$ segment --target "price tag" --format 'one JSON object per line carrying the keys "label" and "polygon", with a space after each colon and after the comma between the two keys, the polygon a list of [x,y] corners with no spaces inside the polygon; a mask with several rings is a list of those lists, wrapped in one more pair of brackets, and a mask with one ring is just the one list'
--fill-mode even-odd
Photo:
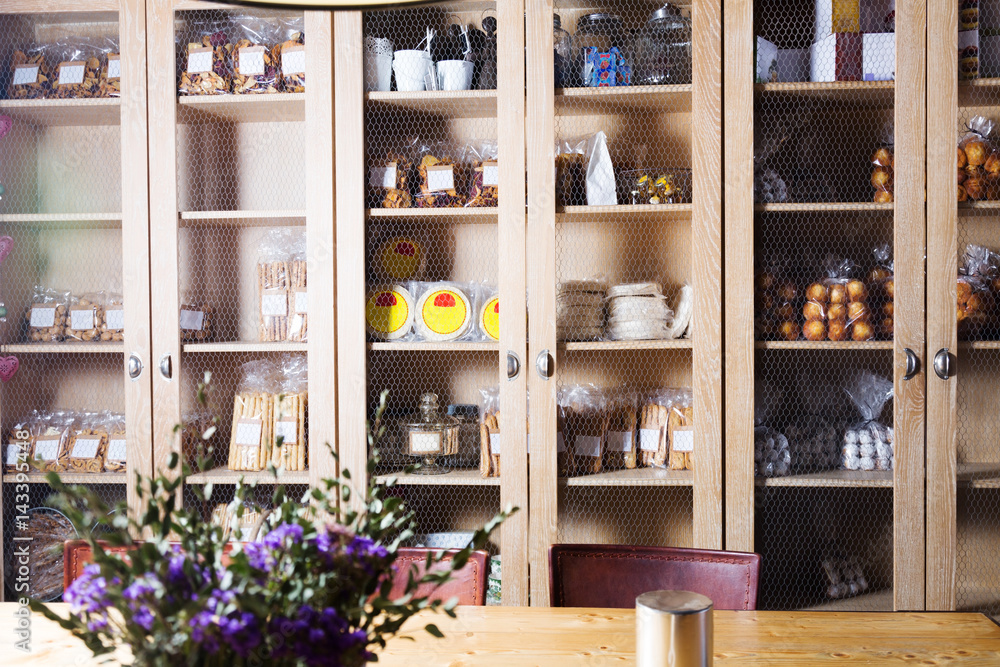
{"label": "price tag", "polygon": [[265,47],[261,46],[252,46],[239,49],[239,56],[238,73],[244,76],[256,76],[265,74],[265,66],[264,57]]}
{"label": "price tag", "polygon": [[489,436],[489,447],[491,455],[500,455],[500,433],[491,433]]}
{"label": "price tag", "polygon": [[655,452],[659,450],[660,434],[660,429],[640,429],[639,433],[640,437],[639,445],[641,450]]}
{"label": "price tag", "polygon": [[71,457],[76,458],[84,458],[89,459],[96,458],[101,440],[99,439],[79,439],[75,440],[73,448],[71,452]]}
{"label": "price tag", "polygon": [[672,449],[676,452],[692,452],[694,444],[693,433],[694,426],[689,426],[685,427],[680,427],[674,430],[673,434]]}
{"label": "price tag", "polygon": [[56,308],[52,307],[34,307],[31,312],[30,321],[31,328],[48,328],[54,326]]}
{"label": "price tag", "polygon": [[61,439],[61,435],[50,438],[37,438],[35,442],[35,458],[44,461],[57,461]]}
{"label": "price tag", "polygon": [[121,308],[117,310],[107,310],[105,313],[105,325],[108,330],[117,331],[124,330],[124,312]]}
{"label": "price tag", "polygon": [[200,47],[193,49],[189,49],[187,68],[188,73],[197,74],[211,72],[213,69],[213,51],[212,47]]}
{"label": "price tag", "polygon": [[121,65],[120,56],[117,54],[110,54],[108,57],[108,71],[107,75],[108,79],[112,79],[121,78]]}
{"label": "price tag", "polygon": [[283,317],[287,315],[288,309],[288,302],[287,293],[283,290],[265,290],[262,295],[261,306],[261,314],[265,317]]}
{"label": "price tag", "polygon": [[85,62],[77,61],[60,63],[59,70],[58,86],[67,85],[82,84],[84,79]]}
{"label": "price tag", "polygon": [[396,163],[392,163],[385,167],[370,167],[369,184],[371,187],[382,188],[395,188],[396,182]]}
{"label": "price tag", "polygon": [[282,438],[282,444],[293,444],[297,442],[297,421],[294,419],[280,419],[275,425],[275,438]]}
{"label": "price tag", "polygon": [[308,308],[308,291],[301,289],[295,292],[294,306],[296,314],[307,314]]}
{"label": "price tag", "polygon": [[39,65],[17,65],[14,70],[12,85],[21,85],[38,83]]}
{"label": "price tag", "polygon": [[629,432],[609,432],[607,438],[607,450],[617,452],[631,452],[633,447],[633,434],[630,430]]}
{"label": "price tag", "polygon": [[195,331],[202,331],[204,320],[204,312],[200,311],[184,310],[180,310],[180,327],[182,330]]}
{"label": "price tag", "polygon": [[441,451],[441,441],[439,433],[410,433],[410,452],[414,454],[431,453],[436,453]]}
{"label": "price tag", "polygon": [[70,329],[79,331],[82,330],[89,330],[94,329],[94,310],[88,306],[81,309],[71,309],[70,314]]}
{"label": "price tag", "polygon": [[240,418],[237,423],[237,430],[235,439],[236,445],[247,446],[259,446],[262,432],[262,420],[253,418]]}
{"label": "price tag", "polygon": [[492,162],[485,162],[483,165],[483,186],[499,186],[499,178],[498,163],[494,161]]}
{"label": "price tag", "polygon": [[427,167],[427,187],[429,191],[436,192],[454,189],[454,173],[453,166],[449,165],[443,166],[433,166]]}
{"label": "price tag", "polygon": [[124,462],[127,460],[127,441],[124,439],[112,439],[109,443],[107,454],[107,459],[111,461]]}
{"label": "price tag", "polygon": [[598,436],[577,436],[575,440],[575,454],[580,456],[601,457],[601,438]]}
{"label": "price tag", "polygon": [[283,47],[281,55],[281,67],[284,75],[299,74],[305,74],[306,68],[305,49],[303,45],[294,45],[296,46]]}

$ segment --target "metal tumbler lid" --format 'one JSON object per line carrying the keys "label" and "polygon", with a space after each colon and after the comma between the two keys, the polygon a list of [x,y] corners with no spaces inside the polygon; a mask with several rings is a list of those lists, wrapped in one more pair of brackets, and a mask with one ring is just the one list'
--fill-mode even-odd
{"label": "metal tumbler lid", "polygon": [[711,610],[713,606],[712,600],[705,596],[694,592],[675,590],[658,590],[644,593],[636,597],[636,604],[654,611],[679,615],[700,613]]}

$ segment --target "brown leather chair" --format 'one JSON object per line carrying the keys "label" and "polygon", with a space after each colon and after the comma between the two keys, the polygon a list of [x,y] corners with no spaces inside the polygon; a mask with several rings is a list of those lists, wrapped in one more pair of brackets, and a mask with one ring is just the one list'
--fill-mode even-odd
{"label": "brown leather chair", "polygon": [[[82,574],[85,566],[93,561],[93,553],[91,547],[85,540],[71,540],[64,543],[64,590],[78,577]],[[127,553],[137,547],[111,546],[102,542],[102,546],[108,553],[120,555]],[[229,543],[224,547],[223,564],[228,564],[227,555],[233,547],[233,543]]]}
{"label": "brown leather chair", "polygon": [[[446,601],[457,596],[459,605],[485,605],[489,568],[489,557],[485,551],[473,551],[465,567],[455,572],[451,581],[441,587],[431,596],[432,600]],[[400,548],[396,559],[397,569],[390,594],[392,598],[402,597],[410,570],[415,568],[414,576],[422,576],[428,553],[436,550],[422,548]],[[430,591],[428,584],[417,588],[417,595],[427,595]],[[446,552],[444,560],[450,560],[452,552]]]}
{"label": "brown leather chair", "polygon": [[760,555],[751,553],[673,548],[567,544],[550,546],[550,605],[558,607],[634,608],[636,597],[645,592],[656,590],[686,590],[702,594],[713,600],[715,610],[756,610]]}

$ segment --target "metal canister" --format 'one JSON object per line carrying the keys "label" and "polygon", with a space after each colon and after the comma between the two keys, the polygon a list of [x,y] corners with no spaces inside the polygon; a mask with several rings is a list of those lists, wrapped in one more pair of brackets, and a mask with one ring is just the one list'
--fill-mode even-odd
{"label": "metal canister", "polygon": [[713,665],[713,603],[709,598],[693,592],[672,590],[646,592],[636,597],[636,663],[638,667],[706,667]]}

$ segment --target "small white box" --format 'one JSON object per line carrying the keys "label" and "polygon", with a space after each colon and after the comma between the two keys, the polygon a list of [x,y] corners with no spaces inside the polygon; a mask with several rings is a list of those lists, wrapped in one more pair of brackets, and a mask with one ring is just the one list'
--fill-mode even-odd
{"label": "small white box", "polygon": [[758,36],[756,39],[756,83],[769,83],[778,81],[778,50],[776,45]]}
{"label": "small white box", "polygon": [[862,35],[858,33],[835,33],[813,44],[810,50],[810,77],[812,82],[856,81],[861,80],[862,68],[862,50],[863,44]]}
{"label": "small white box", "polygon": [[871,33],[863,35],[863,81],[889,81],[894,80],[895,61],[895,33]]}
{"label": "small white box", "polygon": [[778,49],[777,62],[778,81],[783,82],[804,82],[809,80],[810,76],[810,58],[809,49]]}

